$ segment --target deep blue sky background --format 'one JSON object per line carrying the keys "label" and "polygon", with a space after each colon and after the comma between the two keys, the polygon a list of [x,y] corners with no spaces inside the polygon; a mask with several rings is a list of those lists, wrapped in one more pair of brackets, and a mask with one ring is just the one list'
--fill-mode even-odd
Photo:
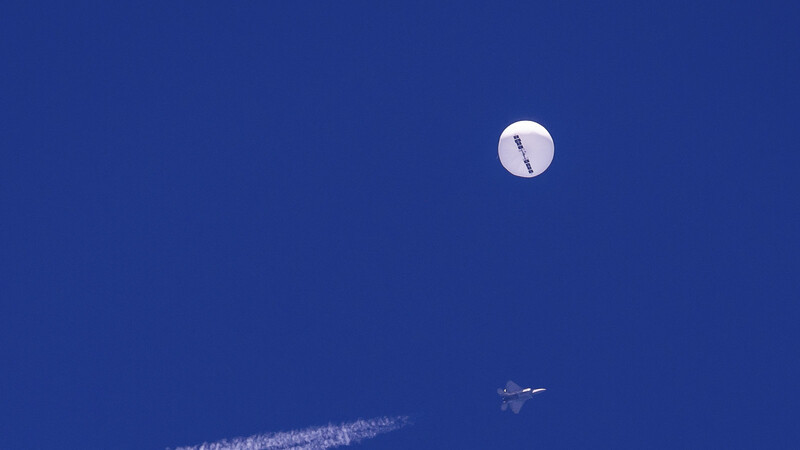
{"label": "deep blue sky background", "polygon": [[[365,442],[362,448],[797,448],[800,365],[798,128],[800,99],[800,11],[796,2],[432,3],[357,2],[268,2],[173,3],[70,2],[4,4],[0,18],[2,261],[0,337],[0,448],[160,448],[383,415],[415,414],[415,426]],[[542,123],[555,139],[555,159],[546,173],[533,179],[519,179],[504,171],[496,156],[497,137],[508,124],[524,118]],[[526,386],[549,388],[517,416],[501,413],[495,389],[510,379]]]}

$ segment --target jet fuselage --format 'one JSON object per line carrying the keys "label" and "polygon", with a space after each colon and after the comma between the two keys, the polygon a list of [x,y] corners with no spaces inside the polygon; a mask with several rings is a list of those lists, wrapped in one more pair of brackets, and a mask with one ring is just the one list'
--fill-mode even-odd
{"label": "jet fuselage", "polygon": [[530,399],[534,395],[538,393],[547,390],[543,388],[539,389],[527,388],[517,392],[510,392],[504,391],[501,395],[504,402],[508,402],[516,400],[526,400]]}

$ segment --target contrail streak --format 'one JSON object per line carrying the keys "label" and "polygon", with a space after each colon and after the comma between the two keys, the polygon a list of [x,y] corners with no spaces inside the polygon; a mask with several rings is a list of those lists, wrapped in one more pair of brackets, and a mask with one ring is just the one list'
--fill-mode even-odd
{"label": "contrail streak", "polygon": [[382,417],[366,420],[360,419],[353,422],[306,428],[301,430],[253,435],[249,437],[228,439],[212,443],[177,448],[176,450],[275,450],[303,449],[314,450],[331,448],[348,445],[402,428],[410,423],[408,416]]}

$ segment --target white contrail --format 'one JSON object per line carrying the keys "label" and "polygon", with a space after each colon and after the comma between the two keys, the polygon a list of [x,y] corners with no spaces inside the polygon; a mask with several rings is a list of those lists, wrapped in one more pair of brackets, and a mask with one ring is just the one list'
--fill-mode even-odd
{"label": "white contrail", "polygon": [[360,419],[356,421],[337,425],[331,424],[324,426],[312,427],[301,430],[253,435],[249,437],[228,439],[212,443],[205,443],[196,446],[180,447],[175,450],[264,450],[273,449],[280,450],[299,449],[318,450],[350,445],[375,436],[402,428],[409,423],[409,419],[406,415],[396,417],[383,417],[366,420]]}

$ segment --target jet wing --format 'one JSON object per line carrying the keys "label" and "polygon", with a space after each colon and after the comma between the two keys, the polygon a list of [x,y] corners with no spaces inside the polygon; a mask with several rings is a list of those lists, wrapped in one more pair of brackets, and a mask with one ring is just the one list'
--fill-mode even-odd
{"label": "jet wing", "polygon": [[523,400],[515,400],[509,403],[510,406],[512,411],[516,414],[518,414],[527,399]]}
{"label": "jet wing", "polygon": [[505,387],[506,392],[511,393],[521,391],[522,389],[520,386],[513,382],[514,381],[509,380],[506,385],[506,389]]}

